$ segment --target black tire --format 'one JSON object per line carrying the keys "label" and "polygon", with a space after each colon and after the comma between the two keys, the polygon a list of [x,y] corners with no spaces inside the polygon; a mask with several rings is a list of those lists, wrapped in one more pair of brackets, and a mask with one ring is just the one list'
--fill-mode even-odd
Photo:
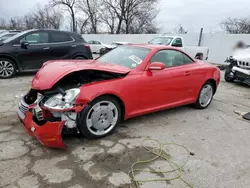
{"label": "black tire", "polygon": [[77,56],[73,59],[85,60],[86,58],[83,56]]}
{"label": "black tire", "polygon": [[195,59],[203,60],[203,53],[200,53],[200,52],[196,54]]}
{"label": "black tire", "polygon": [[234,80],[234,77],[231,77],[229,76],[231,72],[231,70],[228,66],[225,70],[224,78],[226,82],[234,82],[235,78]]}
{"label": "black tire", "polygon": [[99,55],[102,55],[106,53],[106,49],[105,48],[101,48],[99,53],[101,54]]}
{"label": "black tire", "polygon": [[[0,79],[7,79],[11,78],[15,76],[17,71],[17,67],[15,63],[10,59],[6,58],[0,58]],[[5,72],[4,69],[3,65],[6,65],[6,61],[8,64],[8,68],[12,67],[10,68],[13,68],[11,70],[9,69],[8,73]],[[5,69],[6,71],[6,66]],[[7,75],[8,74],[10,75]]]}
{"label": "black tire", "polygon": [[[104,137],[109,135],[112,134],[115,129],[120,122],[121,121],[122,113],[121,107],[119,103],[114,97],[108,96],[101,96],[103,97],[99,97],[91,102],[89,106],[85,107],[78,115],[77,122],[77,126],[82,134],[86,137],[90,139],[95,139]],[[87,121],[88,117],[86,116],[91,115],[88,113],[91,113],[92,109],[93,106],[102,101],[108,101],[114,104],[117,109],[118,115],[117,121],[113,127],[110,131],[102,135],[97,135],[92,133],[87,126]]]}
{"label": "black tire", "polygon": [[[211,103],[213,99],[214,93],[216,92],[214,92],[216,88],[214,88],[214,85],[209,81],[205,83],[201,88],[197,99],[195,104],[193,106],[197,109],[204,109],[208,107]],[[202,89],[206,87],[206,86],[210,86],[212,89],[212,97],[208,104],[204,106],[205,105],[202,105],[200,101],[201,95],[201,93]]]}

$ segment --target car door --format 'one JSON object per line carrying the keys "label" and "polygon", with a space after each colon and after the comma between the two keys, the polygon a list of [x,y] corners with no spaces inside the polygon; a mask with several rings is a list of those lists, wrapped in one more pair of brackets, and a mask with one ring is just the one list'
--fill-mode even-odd
{"label": "car door", "polygon": [[[42,65],[48,58],[50,56],[47,52],[47,50],[49,46],[49,36],[48,32],[42,31],[38,31],[34,32],[28,33],[27,34],[21,37],[17,41],[19,44],[15,44],[15,46],[18,46],[16,53],[17,56],[24,69],[31,69],[31,70],[40,68]],[[26,42],[28,45],[23,46],[19,45],[23,42]]]}
{"label": "car door", "polygon": [[76,46],[78,45],[74,44],[74,39],[66,32],[55,31],[51,31],[50,34],[50,47],[48,51],[50,52],[51,56],[50,55],[50,60],[63,59],[71,59],[71,51],[78,47]]}
{"label": "car door", "polygon": [[155,70],[151,71],[149,70],[145,70],[141,78],[140,84],[141,86],[139,90],[140,97],[139,99],[141,108],[151,110],[162,107],[170,106],[176,106],[187,103],[193,100],[193,94],[192,84],[195,80],[192,74],[192,69],[193,63],[192,59],[188,62],[183,53],[179,51],[173,50],[161,50],[156,53],[151,59],[149,63],[156,62],[161,62],[165,64],[166,68],[163,70]]}

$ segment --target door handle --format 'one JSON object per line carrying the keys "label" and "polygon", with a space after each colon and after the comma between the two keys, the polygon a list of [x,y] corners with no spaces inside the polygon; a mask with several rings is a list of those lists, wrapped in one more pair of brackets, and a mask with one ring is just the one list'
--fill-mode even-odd
{"label": "door handle", "polygon": [[71,45],[72,48],[73,46],[73,48],[77,46],[78,45]]}
{"label": "door handle", "polygon": [[49,50],[51,48],[49,47],[44,47],[43,50]]}
{"label": "door handle", "polygon": [[192,74],[190,73],[192,72],[188,71],[183,74],[186,76],[188,76]]}

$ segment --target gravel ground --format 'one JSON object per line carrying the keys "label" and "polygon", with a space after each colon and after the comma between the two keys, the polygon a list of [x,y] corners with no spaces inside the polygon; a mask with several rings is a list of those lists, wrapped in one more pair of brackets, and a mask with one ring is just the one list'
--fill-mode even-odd
{"label": "gravel ground", "polygon": [[[250,124],[237,118],[234,110],[250,112],[250,102],[249,87],[239,84],[225,83],[223,79],[210,107],[205,110],[196,110],[189,107],[182,107],[139,117],[127,121],[121,124],[113,135],[99,140],[89,140],[82,137],[70,136],[64,139],[69,149],[61,150],[56,150],[44,148],[33,138],[26,134],[16,115],[16,111],[19,97],[29,89],[33,74],[22,74],[15,78],[7,80],[0,80],[1,91],[0,102],[0,187],[16,188],[14,187],[27,188],[59,187],[66,188],[125,187],[134,187],[128,175],[131,165],[138,159],[146,159],[151,157],[141,145],[141,141],[148,136],[157,139],[161,142],[174,142],[185,146],[194,153],[183,170],[183,178],[195,187],[204,188],[224,187],[231,188],[243,188],[250,187],[250,150],[249,146],[250,140]],[[188,186],[179,179],[173,181],[144,183],[140,187],[172,187],[176,188]],[[180,164],[186,159],[187,155],[181,149],[174,147],[167,147],[166,152],[171,159]],[[148,169],[164,169],[169,168],[165,161],[160,160],[141,167]],[[142,179],[165,177],[163,174],[146,174],[140,173],[136,177]]]}

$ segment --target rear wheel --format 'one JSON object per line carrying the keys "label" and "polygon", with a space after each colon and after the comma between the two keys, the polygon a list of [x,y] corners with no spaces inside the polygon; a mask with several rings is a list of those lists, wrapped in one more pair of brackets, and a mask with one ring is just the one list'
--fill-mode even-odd
{"label": "rear wheel", "polygon": [[230,82],[234,82],[234,77],[229,75],[231,74],[231,70],[228,66],[225,71],[224,77],[225,81]]}
{"label": "rear wheel", "polygon": [[17,69],[15,64],[12,60],[5,58],[0,58],[0,78],[5,79],[13,77],[16,73]]}
{"label": "rear wheel", "polygon": [[210,82],[206,82],[202,87],[200,91],[199,96],[195,104],[195,107],[198,109],[204,109],[208,107],[212,101],[215,89],[212,83]]}
{"label": "rear wheel", "polygon": [[82,60],[87,59],[85,57],[81,56],[77,56],[73,59],[78,59]]}
{"label": "rear wheel", "polygon": [[87,137],[88,138],[100,138],[108,135],[111,134],[119,123],[120,122],[122,113],[121,108],[119,103],[115,98],[108,96],[103,96],[91,102],[91,104],[87,107],[83,109],[83,110],[80,114],[78,121],[78,126],[83,135]]}

